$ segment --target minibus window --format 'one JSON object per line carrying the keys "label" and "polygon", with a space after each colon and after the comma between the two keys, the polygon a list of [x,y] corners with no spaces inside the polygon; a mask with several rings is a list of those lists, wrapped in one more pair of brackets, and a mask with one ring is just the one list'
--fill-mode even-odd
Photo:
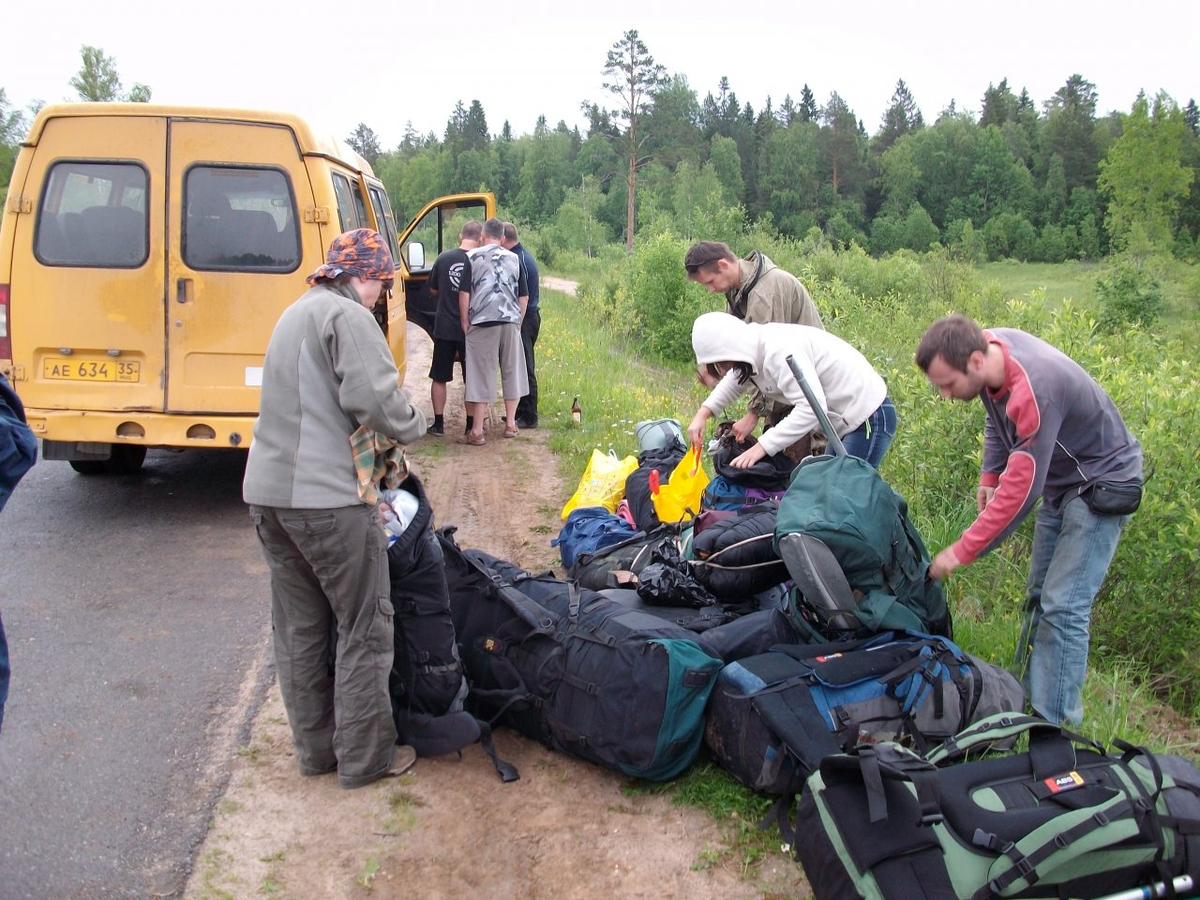
{"label": "minibus window", "polygon": [[146,262],[148,243],[146,207],[147,172],[139,163],[76,161],[57,161],[51,166],[38,207],[34,253],[39,262],[49,266],[79,266],[109,268],[138,268]]}
{"label": "minibus window", "polygon": [[347,177],[338,173],[332,173],[333,185],[337,201],[340,229],[341,233],[362,227],[366,227],[367,221],[365,214],[360,214],[362,210],[361,201],[356,198],[356,191]]}
{"label": "minibus window", "polygon": [[394,259],[398,256],[396,229],[394,217],[386,194],[382,188],[371,185],[369,191],[377,222],[380,223],[380,230],[384,236]]}
{"label": "minibus window", "polygon": [[186,171],[184,192],[183,259],[190,268],[201,270],[288,272],[295,270],[300,263],[300,245],[294,199],[287,173],[271,168],[197,165]]}

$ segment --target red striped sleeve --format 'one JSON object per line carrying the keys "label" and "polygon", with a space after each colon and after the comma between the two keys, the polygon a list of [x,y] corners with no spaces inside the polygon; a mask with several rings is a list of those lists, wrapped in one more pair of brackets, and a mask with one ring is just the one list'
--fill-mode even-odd
{"label": "red striped sleeve", "polygon": [[991,501],[983,511],[952,547],[959,560],[964,564],[972,562],[1009,527],[1013,524],[1026,506],[1035,483],[1036,465],[1032,455],[1023,451],[1015,451],[1010,456],[1004,472],[1000,475],[997,489]]}

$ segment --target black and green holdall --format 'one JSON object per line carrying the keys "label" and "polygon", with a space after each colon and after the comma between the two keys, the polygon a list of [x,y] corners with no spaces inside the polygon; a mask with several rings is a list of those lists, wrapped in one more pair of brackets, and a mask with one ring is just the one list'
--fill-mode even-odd
{"label": "black and green holdall", "polygon": [[[1114,896],[1177,897],[1176,889],[1200,878],[1200,772],[1184,757],[1155,754],[1116,740],[1112,751],[1035,717],[996,716],[983,720],[924,757],[894,743],[861,746],[855,752],[827,757],[805,783],[794,825],[781,816],[780,826],[805,871],[817,900],[976,900],[995,898],[1100,898]],[[1029,751],[939,766],[969,750],[1023,733],[1029,734]]]}

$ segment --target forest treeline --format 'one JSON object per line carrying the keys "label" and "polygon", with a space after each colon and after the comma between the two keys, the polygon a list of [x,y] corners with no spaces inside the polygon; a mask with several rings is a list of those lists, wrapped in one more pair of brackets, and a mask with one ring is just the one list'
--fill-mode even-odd
{"label": "forest treeline", "polygon": [[[1200,113],[1193,99],[1183,106],[1164,93],[1134,98],[1129,111],[1098,115],[1096,86],[1077,73],[1041,105],[1005,78],[982,89],[978,113],[952,105],[928,118],[902,79],[896,83],[890,104],[872,134],[836,91],[821,103],[806,84],[794,96],[781,84],[779,103],[767,96],[758,108],[739,98],[727,77],[701,98],[682,73],[668,78],[633,32],[628,32],[609,54],[604,87],[621,102],[614,112],[598,101],[583,104],[588,124],[582,129],[541,116],[532,134],[515,136],[507,122],[493,135],[480,102],[457,103],[441,135],[417,133],[410,124],[396,149],[383,150],[367,122],[349,140],[376,168],[404,220],[431,197],[457,191],[492,190],[510,216],[551,229],[543,247],[592,254],[598,245],[628,237],[629,158],[636,157],[635,230],[657,222],[686,237],[724,235],[754,225],[797,239],[816,227],[835,245],[858,244],[878,256],[904,248],[923,251],[936,241],[973,260],[1008,258],[1048,262],[1096,258],[1137,245],[1194,261],[1200,227]],[[633,103],[639,87],[645,102]]]}
{"label": "forest treeline", "polygon": [[[733,237],[750,227],[786,238],[804,238],[815,228],[836,247],[856,244],[878,257],[905,248],[923,252],[936,242],[969,261],[1011,259],[1048,262],[1096,258],[1127,249],[1146,249],[1194,262],[1200,231],[1200,112],[1194,99],[1182,106],[1164,92],[1134,97],[1129,111],[1098,114],[1096,86],[1077,73],[1040,105],[1025,89],[1014,90],[1007,78],[986,85],[976,111],[951,106],[928,118],[903,80],[897,81],[888,106],[872,134],[836,91],[821,102],[807,86],[780,85],[781,101],[743,102],[727,77],[701,98],[682,72],[669,77],[633,29],[614,43],[597,75],[603,102],[584,102],[585,128],[540,116],[532,134],[515,136],[507,122],[493,135],[480,101],[457,102],[441,135],[418,133],[409,122],[399,146],[383,150],[370,123],[361,123],[347,140],[380,174],[403,222],[432,197],[461,191],[492,190],[507,215],[540,228],[542,255],[563,251],[591,256],[604,244],[622,240],[632,250],[634,233],[646,225],[686,237]],[[85,44],[80,72],[70,81],[82,100],[149,99],[150,88],[139,83],[125,96],[113,58]],[[29,125],[28,115],[12,108],[0,87],[0,188],[6,189],[16,148]]]}

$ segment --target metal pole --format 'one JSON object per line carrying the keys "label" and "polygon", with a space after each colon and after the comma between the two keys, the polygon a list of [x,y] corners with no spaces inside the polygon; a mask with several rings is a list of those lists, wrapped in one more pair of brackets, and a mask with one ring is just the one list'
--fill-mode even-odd
{"label": "metal pole", "polygon": [[[1161,881],[1150,885],[1135,888],[1108,895],[1098,900],[1151,900],[1168,896],[1168,886]],[[1182,875],[1174,878],[1170,884],[1176,893],[1192,890],[1194,884],[1192,877],[1188,875]]]}
{"label": "metal pole", "polygon": [[800,386],[809,405],[826,435],[828,442],[829,452],[833,455],[846,455],[846,450],[840,438],[831,425],[826,412],[814,395],[801,370],[793,356],[789,354],[786,358],[786,362]]}

